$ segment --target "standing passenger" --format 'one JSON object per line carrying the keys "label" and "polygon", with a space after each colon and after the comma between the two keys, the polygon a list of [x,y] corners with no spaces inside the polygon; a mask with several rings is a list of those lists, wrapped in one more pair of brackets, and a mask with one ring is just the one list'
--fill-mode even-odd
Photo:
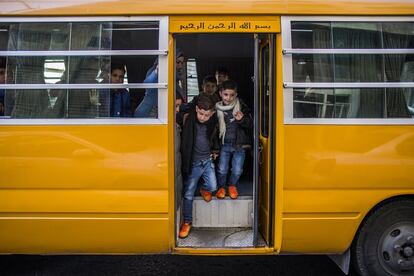
{"label": "standing passenger", "polygon": [[204,95],[200,95],[197,105],[193,108],[185,119],[182,134],[182,142],[181,146],[182,160],[182,169],[185,180],[184,188],[183,221],[179,234],[179,238],[186,238],[190,232],[192,221],[193,200],[199,179],[202,177],[204,181],[200,192],[204,200],[208,203],[212,198],[212,194],[217,188],[217,184],[213,160],[216,158],[219,151],[217,132],[217,119],[214,115],[214,104],[210,97]]}
{"label": "standing passenger", "polygon": [[[142,101],[135,110],[134,117],[142,118],[149,117],[156,117],[157,112],[158,108],[158,88],[149,88],[145,90],[145,95]],[[176,70],[176,94],[178,94],[176,103],[179,105],[185,99],[183,93],[180,80],[185,61],[183,53],[177,49]],[[142,82],[147,83],[158,83],[158,58],[147,72],[145,80]]]}
{"label": "standing passenger", "polygon": [[216,69],[215,76],[217,81],[217,85],[218,87],[225,81],[229,80],[229,73],[227,69],[228,68],[222,67],[224,66],[220,66]]}
{"label": "standing passenger", "polygon": [[219,133],[220,141],[222,145],[220,153],[217,178],[218,184],[218,190],[215,196],[219,199],[225,198],[226,193],[225,189],[230,160],[232,160],[231,165],[231,173],[228,185],[228,190],[230,198],[235,199],[238,197],[237,184],[243,170],[245,155],[245,149],[251,147],[251,138],[248,131],[253,127],[253,122],[248,108],[237,96],[237,83],[231,80],[228,80],[223,82],[220,88],[220,94],[222,101],[218,102],[216,106],[219,128]]}
{"label": "standing passenger", "polygon": [[[124,88],[119,89],[111,89],[110,98],[110,117],[130,117],[130,98],[129,91]],[[111,83],[118,84],[123,84],[124,80],[125,72],[125,67],[122,65],[113,65],[111,69]]]}
{"label": "standing passenger", "polygon": [[183,103],[180,107],[180,112],[186,113],[187,112],[193,107],[197,104],[198,98],[199,96],[203,94],[209,96],[210,96],[214,103],[214,104],[220,101],[219,97],[216,93],[217,88],[216,79],[211,75],[206,75],[208,76],[204,77],[202,87],[202,91],[199,92],[199,95],[195,96],[191,102],[184,104]]}

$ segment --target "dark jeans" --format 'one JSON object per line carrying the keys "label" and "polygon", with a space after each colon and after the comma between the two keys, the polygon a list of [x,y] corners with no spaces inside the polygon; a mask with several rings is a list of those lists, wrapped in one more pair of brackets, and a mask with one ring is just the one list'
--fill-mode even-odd
{"label": "dark jeans", "polygon": [[216,178],[214,164],[211,158],[209,158],[204,160],[200,160],[193,163],[190,174],[186,180],[184,186],[184,197],[183,214],[185,222],[192,222],[193,199],[200,177],[202,177],[204,181],[201,187],[205,190],[212,192],[216,191],[217,187],[217,183]]}
{"label": "dark jeans", "polygon": [[229,170],[229,166],[230,160],[232,160],[231,165],[231,173],[228,185],[237,186],[240,177],[243,171],[243,167],[245,158],[245,151],[244,149],[233,144],[225,143],[222,147],[220,152],[218,169],[217,174],[218,188],[224,187],[226,185],[227,175]]}

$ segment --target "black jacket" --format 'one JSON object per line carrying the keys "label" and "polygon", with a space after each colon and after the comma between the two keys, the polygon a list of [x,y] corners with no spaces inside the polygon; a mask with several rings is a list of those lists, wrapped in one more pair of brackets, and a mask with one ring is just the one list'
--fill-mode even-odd
{"label": "black jacket", "polygon": [[[252,145],[253,127],[253,120],[248,107],[241,99],[239,99],[240,103],[240,110],[244,115],[241,121],[235,121],[238,122],[239,126],[237,130],[236,146],[241,147],[246,149],[250,149]],[[221,137],[220,139],[220,145],[222,142]]]}
{"label": "black jacket", "polygon": [[[181,145],[182,167],[182,173],[186,178],[191,172],[192,160],[192,156],[194,144],[195,130],[197,119],[197,115],[194,107],[190,111],[184,122],[181,139]],[[210,149],[212,153],[219,153],[218,126],[217,121],[217,117],[214,113],[213,116],[205,123],[207,126],[207,133],[210,143]]]}

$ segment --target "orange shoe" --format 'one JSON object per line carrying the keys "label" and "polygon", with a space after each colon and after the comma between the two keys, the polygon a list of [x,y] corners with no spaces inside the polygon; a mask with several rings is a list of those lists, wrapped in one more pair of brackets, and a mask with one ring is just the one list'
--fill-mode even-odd
{"label": "orange shoe", "polygon": [[238,192],[236,186],[229,186],[229,195],[231,199],[237,199],[238,195]]}
{"label": "orange shoe", "polygon": [[216,197],[219,199],[224,199],[226,194],[226,191],[224,187],[221,187],[221,189],[220,187],[216,193]]}
{"label": "orange shoe", "polygon": [[204,201],[209,202],[212,200],[212,196],[211,192],[208,191],[201,188],[200,189],[200,193],[202,196],[204,200]]}
{"label": "orange shoe", "polygon": [[191,229],[191,223],[187,222],[184,222],[181,227],[179,234],[179,238],[186,238],[188,236]]}

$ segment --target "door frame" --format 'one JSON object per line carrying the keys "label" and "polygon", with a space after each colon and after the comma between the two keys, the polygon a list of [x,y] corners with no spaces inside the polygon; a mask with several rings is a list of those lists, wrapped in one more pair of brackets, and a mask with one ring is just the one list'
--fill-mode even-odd
{"label": "door frame", "polygon": [[[249,33],[256,36],[260,33],[266,33],[273,34],[275,40],[276,35],[280,33],[280,17],[274,16],[227,16],[171,16],[169,25],[170,39],[169,47],[170,57],[170,69],[169,80],[175,79],[174,75],[175,53],[175,34],[181,34],[226,33]],[[170,245],[173,252],[189,254],[193,253],[200,254],[209,254],[217,252],[228,254],[241,253],[245,252],[250,254],[259,253],[269,253],[274,252],[272,234],[273,225],[269,228],[270,238],[267,242],[267,247],[259,247],[239,249],[234,249],[217,248],[213,249],[199,248],[182,248],[176,247],[176,223],[177,217],[176,218],[175,187],[176,189],[174,173],[175,167],[173,156],[169,158],[170,162],[170,175],[173,182],[169,185],[170,195],[172,199],[170,203]],[[259,219],[258,214],[258,187],[259,183],[256,179],[253,193],[255,202],[254,213],[255,219],[253,223],[254,235],[254,239],[253,246],[257,246],[258,223]],[[255,113],[259,113],[259,93],[258,89],[259,77],[258,73],[259,63],[258,49],[255,48],[254,56],[255,76],[255,91],[254,95],[255,101]],[[258,116],[254,116],[255,124],[258,131],[255,131],[254,148],[255,160],[254,164],[256,173],[253,178],[259,178],[258,156],[260,128]],[[169,85],[169,95],[170,107],[173,107],[175,102],[174,85]],[[169,133],[172,143],[170,153],[173,153],[174,145],[174,125],[170,124],[171,131]],[[269,131],[274,131],[273,126],[275,119],[274,108],[272,108],[270,119],[274,122],[269,127]],[[273,69],[272,75],[273,86],[272,93],[275,94],[275,83],[276,73]],[[274,224],[274,209],[269,214],[270,225]],[[215,29],[208,29],[209,25],[219,27],[225,26],[219,30]],[[276,69],[275,62],[275,52],[273,55],[272,67]],[[170,112],[170,117],[175,125],[174,112]],[[274,197],[274,189],[270,189],[270,199]],[[274,202],[270,201],[270,208],[274,208]],[[272,168],[269,174],[274,175]],[[271,101],[274,106],[274,96]],[[272,160],[275,154],[271,154]],[[274,140],[271,144],[273,149]],[[273,49],[277,48],[275,43]]]}

